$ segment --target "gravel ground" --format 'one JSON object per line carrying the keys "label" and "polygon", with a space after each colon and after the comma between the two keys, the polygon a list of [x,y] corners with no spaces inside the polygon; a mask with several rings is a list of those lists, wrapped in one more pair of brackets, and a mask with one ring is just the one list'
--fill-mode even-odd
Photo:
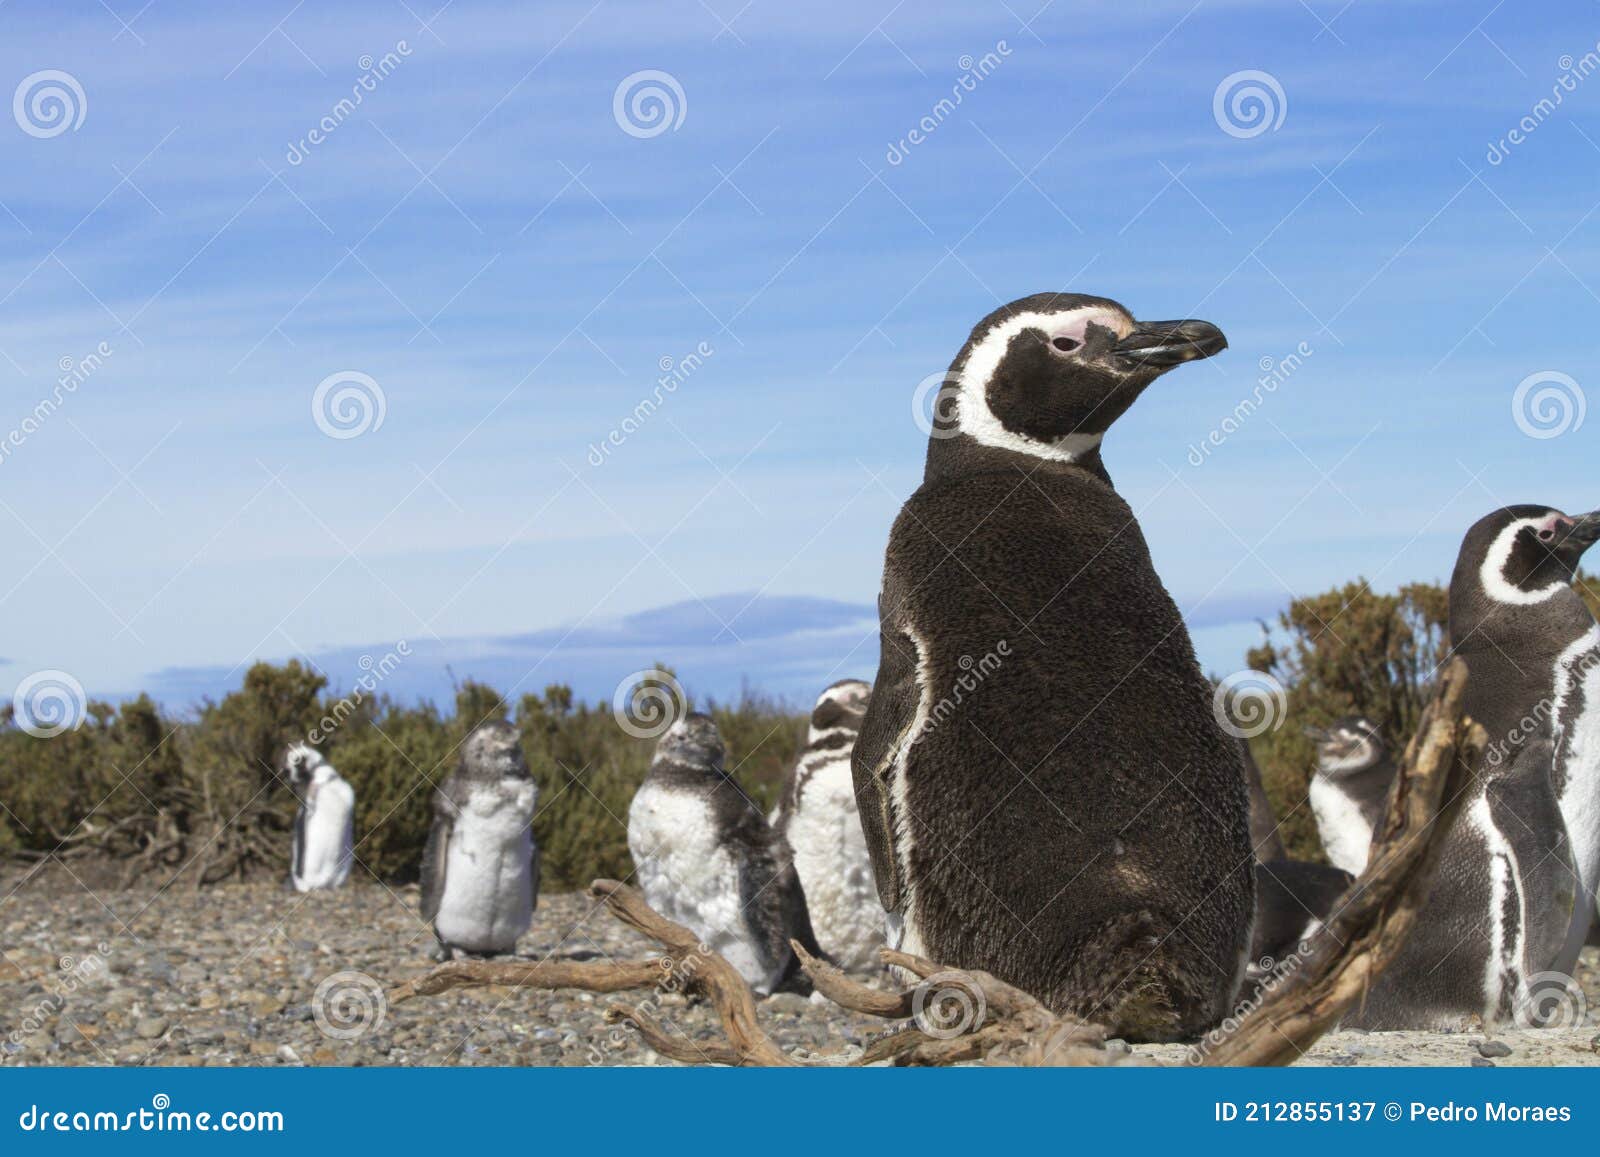
{"label": "gravel ground", "polygon": [[[585,993],[498,989],[459,990],[387,1008],[381,989],[426,971],[431,937],[416,915],[417,890],[358,883],[337,892],[298,896],[286,888],[251,884],[194,891],[92,889],[63,869],[52,869],[19,886],[14,872],[0,886],[0,1063],[16,1065],[565,1065],[665,1063],[626,1030],[603,1024],[603,1010],[613,998]],[[1490,1046],[1482,1033],[1337,1033],[1323,1038],[1302,1062],[1311,1065],[1600,1065],[1595,1014],[1586,1012],[1581,1023],[1566,1029],[1498,1033]],[[545,895],[519,954],[528,959],[643,959],[652,947],[579,894]],[[762,1003],[763,1022],[779,1045],[801,1056],[859,1045],[884,1024],[786,994]],[[721,1039],[710,1007],[671,994],[654,997],[659,1016],[693,1039]],[[1592,1008],[1600,1012],[1600,961],[1591,949],[1579,976]],[[1180,1046],[1135,1049],[1163,1060],[1181,1061]]]}

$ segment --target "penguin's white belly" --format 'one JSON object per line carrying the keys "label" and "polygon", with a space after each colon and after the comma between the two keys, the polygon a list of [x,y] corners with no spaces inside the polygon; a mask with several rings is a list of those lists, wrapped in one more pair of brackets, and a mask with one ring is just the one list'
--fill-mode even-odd
{"label": "penguin's white belly", "polygon": [[1372,828],[1353,799],[1338,787],[1318,777],[1310,784],[1309,799],[1328,859],[1334,866],[1358,876],[1364,871],[1370,854]]}
{"label": "penguin's white belly", "polygon": [[1595,894],[1600,885],[1600,626],[1562,654],[1557,675],[1557,718],[1562,729],[1560,753],[1565,780],[1558,804],[1565,822],[1575,864],[1586,898],[1586,911],[1576,914],[1576,920],[1586,925],[1595,918]]}
{"label": "penguin's white belly", "polygon": [[455,821],[451,831],[445,869],[445,882],[434,925],[442,942],[477,953],[509,952],[531,925],[534,900],[531,873],[533,846],[530,825],[535,788],[529,783],[508,802],[503,796],[497,806],[481,807],[469,802]]}
{"label": "penguin's white belly", "polygon": [[302,805],[308,813],[300,829],[303,843],[296,858],[298,870],[292,873],[292,882],[298,892],[337,888],[347,882],[353,858],[353,827],[354,793],[345,782],[339,781],[319,786],[311,802]]}
{"label": "penguin's white belly", "polygon": [[887,942],[885,915],[877,894],[870,857],[858,814],[849,757],[832,760],[809,774],[786,832],[805,896],[812,927],[820,946],[839,963],[847,968],[870,969],[879,966],[877,951]]}
{"label": "penguin's white belly", "polygon": [[768,995],[781,975],[781,962],[771,962],[752,936],[741,907],[739,864],[720,840],[708,802],[691,792],[674,792],[648,782],[641,787],[629,808],[628,841],[641,890],[652,909],[694,931],[708,947],[721,954],[759,994]]}

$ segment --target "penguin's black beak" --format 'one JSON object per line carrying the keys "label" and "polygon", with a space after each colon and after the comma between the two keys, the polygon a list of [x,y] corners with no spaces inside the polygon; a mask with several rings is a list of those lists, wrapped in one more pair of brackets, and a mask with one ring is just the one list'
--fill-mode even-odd
{"label": "penguin's black beak", "polygon": [[1133,332],[1119,342],[1115,348],[1116,358],[1129,369],[1149,368],[1166,369],[1188,361],[1211,357],[1227,347],[1227,340],[1219,328],[1209,322],[1189,319],[1177,321],[1139,322]]}
{"label": "penguin's black beak", "polygon": [[1580,552],[1586,550],[1600,540],[1600,510],[1575,517],[1571,529],[1563,540],[1563,545],[1574,547]]}

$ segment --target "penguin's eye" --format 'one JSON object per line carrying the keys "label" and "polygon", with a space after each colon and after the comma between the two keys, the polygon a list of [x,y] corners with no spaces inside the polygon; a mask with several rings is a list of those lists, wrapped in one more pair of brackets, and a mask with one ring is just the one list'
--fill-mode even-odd
{"label": "penguin's eye", "polygon": [[1058,336],[1052,339],[1052,346],[1057,350],[1063,352],[1071,352],[1076,350],[1081,347],[1082,342],[1074,338],[1065,336]]}
{"label": "penguin's eye", "polygon": [[1538,531],[1538,536],[1542,541],[1549,542],[1554,540],[1555,534],[1554,530],[1550,528],[1546,528]]}

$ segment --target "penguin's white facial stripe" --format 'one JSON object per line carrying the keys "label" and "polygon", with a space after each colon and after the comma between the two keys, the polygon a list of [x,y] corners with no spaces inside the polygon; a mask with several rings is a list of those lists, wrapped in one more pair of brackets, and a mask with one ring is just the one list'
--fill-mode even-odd
{"label": "penguin's white facial stripe", "polygon": [[[1111,329],[1120,339],[1133,331],[1133,319],[1102,306],[1086,306],[1054,313],[1025,312],[1013,316],[991,328],[972,348],[959,373],[957,427],[980,443],[1054,461],[1075,462],[1096,449],[1102,440],[1102,433],[1072,433],[1050,443],[1008,429],[988,406],[988,388],[1014,337],[1031,328],[1046,336],[1060,335],[1080,342],[1091,324]],[[1100,367],[1107,372],[1115,372],[1109,367]]]}
{"label": "penguin's white facial stripe", "polygon": [[1530,591],[1521,589],[1506,576],[1505,569],[1509,563],[1518,537],[1524,529],[1533,528],[1536,532],[1550,522],[1550,517],[1517,519],[1504,528],[1489,547],[1479,573],[1480,583],[1487,594],[1495,601],[1515,605],[1535,605],[1546,601],[1562,592],[1569,585],[1559,580],[1545,587]]}

